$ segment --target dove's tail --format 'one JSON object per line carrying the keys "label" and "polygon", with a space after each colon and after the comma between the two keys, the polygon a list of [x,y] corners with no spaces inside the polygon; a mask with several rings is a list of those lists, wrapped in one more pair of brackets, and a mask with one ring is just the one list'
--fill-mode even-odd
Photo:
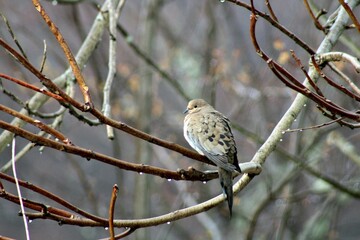
{"label": "dove's tail", "polygon": [[232,172],[221,168],[219,168],[219,174],[220,182],[223,192],[224,195],[226,195],[228,206],[230,213],[230,218],[232,215],[233,197],[232,182]]}

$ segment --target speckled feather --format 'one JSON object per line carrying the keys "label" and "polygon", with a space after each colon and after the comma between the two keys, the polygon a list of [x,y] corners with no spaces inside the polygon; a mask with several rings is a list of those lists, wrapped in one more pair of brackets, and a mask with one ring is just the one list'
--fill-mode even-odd
{"label": "speckled feather", "polygon": [[229,120],[224,115],[217,111],[205,101],[201,99],[195,99],[190,101],[186,110],[187,115],[184,120],[184,137],[188,142],[196,151],[205,156],[219,167],[219,176],[224,195],[226,195],[231,216],[232,213],[233,198],[232,185],[232,172],[235,171],[241,172],[238,162],[236,145],[231,130]]}
{"label": "speckled feather", "polygon": [[215,110],[209,105],[212,109],[191,114],[191,113],[185,117],[184,136],[191,146],[201,154],[206,156],[218,166],[229,171],[240,170],[235,166],[238,166],[237,151],[233,135],[229,126],[229,120],[219,112]]}

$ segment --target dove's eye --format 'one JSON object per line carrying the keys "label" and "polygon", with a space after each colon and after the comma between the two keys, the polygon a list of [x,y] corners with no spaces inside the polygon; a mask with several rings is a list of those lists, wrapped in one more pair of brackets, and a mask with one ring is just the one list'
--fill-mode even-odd
{"label": "dove's eye", "polygon": [[197,105],[195,105],[194,108],[197,108]]}

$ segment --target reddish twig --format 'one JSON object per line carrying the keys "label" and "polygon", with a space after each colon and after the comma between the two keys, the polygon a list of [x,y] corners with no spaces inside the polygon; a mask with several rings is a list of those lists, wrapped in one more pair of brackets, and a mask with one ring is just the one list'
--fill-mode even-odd
{"label": "reddish twig", "polygon": [[315,90],[318,95],[323,96],[324,96],[321,90],[320,89],[312,79],[309,75],[304,66],[301,62],[302,61],[298,58],[293,50],[290,50],[292,56],[295,60],[297,64],[300,68],[306,77],[310,84]]}
{"label": "reddish twig", "polygon": [[344,0],[339,0],[340,3],[344,8],[350,17],[352,21],[356,27],[359,32],[360,32],[360,24],[357,19],[350,7],[348,5]]}
{"label": "reddish twig", "polygon": [[49,28],[57,40],[64,52],[67,59],[71,67],[73,72],[84,98],[85,106],[83,107],[84,111],[87,111],[93,108],[93,104],[91,100],[91,96],[90,95],[88,86],[87,86],[79,67],[69,47],[64,38],[59,30],[47,14],[46,12],[38,0],[34,0],[32,1],[36,9],[40,14],[43,18],[49,27]]}
{"label": "reddish twig", "polygon": [[[129,226],[127,229],[126,227],[126,230],[120,234],[119,234],[115,236],[114,235],[114,239],[121,239],[129,235],[134,232],[137,228],[133,227],[130,228]],[[98,239],[101,240],[110,240],[110,238],[104,238],[102,239]]]}
{"label": "reddish twig", "polygon": [[10,24],[6,17],[2,14],[0,12],[0,16],[4,19],[3,20],[5,23],[7,27],[8,31],[10,34],[14,42],[20,51],[23,56],[27,59],[27,56],[24,50],[18,40],[15,34],[12,29]]}
{"label": "reddish twig", "polygon": [[[336,105],[329,100],[313,92],[302,84],[302,83],[293,76],[285,69],[280,65],[267,56],[265,52],[262,51],[258,44],[255,32],[255,28],[257,20],[255,13],[256,12],[254,8],[252,8],[252,13],[250,17],[250,36],[256,52],[261,58],[267,62],[270,69],[278,78],[280,80],[287,86],[300,93],[317,103],[334,114],[348,118],[358,122],[360,121],[360,114],[349,111],[341,107]],[[251,5],[253,6],[253,1],[251,1]]]}
{"label": "reddish twig", "polygon": [[[360,126],[360,124],[351,123],[341,119],[341,120],[338,121],[339,125],[342,126],[346,126],[350,128],[351,129],[359,128]],[[331,119],[336,120],[339,118],[335,115],[327,112],[326,110],[319,106],[316,107],[322,112],[323,116],[324,116]]]}
{"label": "reddish twig", "polygon": [[137,228],[133,227],[129,228],[125,231],[122,233],[115,236],[115,239],[120,239],[125,237],[129,235],[134,232]]}
{"label": "reddish twig", "polygon": [[269,11],[271,17],[274,21],[278,22],[278,20],[275,14],[276,13],[274,13],[269,0],[265,0],[265,4],[267,7]]}
{"label": "reddish twig", "polygon": [[316,70],[325,81],[330,85],[339,90],[347,95],[351,98],[357,100],[355,101],[360,101],[360,96],[356,94],[355,94],[343,86],[338,84],[334,81],[329,78],[329,77],[325,75],[321,69],[322,68],[318,65],[316,60],[314,56],[311,56],[311,59],[312,63]]}
{"label": "reddish twig", "polygon": [[310,15],[313,20],[316,27],[317,28],[322,31],[325,32],[325,28],[322,26],[318,20],[318,19],[314,14],[312,11],[312,10],[308,2],[308,0],[303,0],[305,6]]}
{"label": "reddish twig", "polygon": [[26,68],[39,79],[44,86],[45,86],[52,92],[59,95],[68,103],[79,109],[84,111],[84,106],[80,103],[75,100],[68,95],[57,86],[51,80],[46,77],[40,72],[26,59],[15,50],[2,39],[0,37],[0,45],[3,47],[16,59]]}
{"label": "reddish twig", "polygon": [[64,99],[60,96],[48,91],[44,89],[41,89],[31,84],[25,82],[19,79],[17,79],[2,73],[0,73],[0,78],[2,78],[13,82],[19,85],[29,89],[33,90],[37,92],[43,93],[43,94],[53,98],[59,101],[64,102]]}
{"label": "reddish twig", "polygon": [[306,42],[301,39],[278,22],[272,19],[269,15],[258,10],[253,7],[253,8],[249,5],[238,0],[227,0],[230,2],[247,9],[251,11],[253,11],[254,15],[257,15],[261,17],[267,21],[273,26],[283,33],[291,39],[298,45],[311,55],[316,53]]}
{"label": "reddish twig", "polygon": [[[71,219],[75,216],[74,215],[67,211],[63,210],[53,207],[48,207],[44,205],[44,204],[29,200],[30,199],[23,198],[22,200],[25,207],[34,210],[38,212],[41,212],[42,217],[40,218],[44,218],[51,214],[53,214],[61,217],[62,218],[66,218]],[[17,204],[20,205],[20,201],[18,196],[9,193],[4,190],[0,190],[0,197],[9,201]]]}
{"label": "reddish twig", "polygon": [[58,131],[50,127],[38,120],[36,120],[28,116],[22,114],[1,104],[0,105],[0,110],[20,119],[37,127],[43,131],[53,136],[61,141],[65,144],[67,144],[72,145],[71,141],[68,138]]}
{"label": "reddish twig", "polygon": [[[98,217],[78,208],[65,200],[62,198],[44,189],[37,186],[26,181],[19,180],[19,185],[43,196],[54,201],[59,204],[76,213],[94,221],[97,222],[101,223],[106,224],[108,223],[107,219]],[[3,179],[9,182],[15,183],[15,179],[12,177],[6,174],[0,172],[0,179]],[[59,211],[55,212],[52,211],[53,208],[50,208],[44,207],[44,210],[39,210],[45,213],[47,212],[51,212],[59,215]],[[65,214],[60,214],[64,217],[72,217],[74,216],[67,213]],[[37,210],[31,207],[29,207],[32,209]],[[40,206],[44,206],[46,205],[42,205]]]}
{"label": "reddish twig", "polygon": [[112,192],[109,209],[109,221],[108,219],[109,227],[110,239],[113,240],[115,240],[114,227],[114,214],[115,204],[117,197],[118,190],[119,190],[117,185],[116,183],[113,187]]}

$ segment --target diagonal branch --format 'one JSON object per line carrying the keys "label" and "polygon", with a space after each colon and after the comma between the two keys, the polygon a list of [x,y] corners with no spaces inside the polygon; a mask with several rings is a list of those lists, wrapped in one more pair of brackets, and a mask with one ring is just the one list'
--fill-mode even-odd
{"label": "diagonal branch", "polygon": [[38,0],[32,0],[33,3],[36,9],[40,14],[43,18],[56,38],[64,52],[66,57],[68,60],[79,86],[84,98],[85,104],[86,105],[82,107],[85,111],[91,110],[89,109],[93,108],[93,104],[90,95],[88,86],[87,86],[80,69],[69,47],[64,38],[59,30],[47,14],[46,12]]}
{"label": "diagonal branch", "polygon": [[344,0],[338,0],[343,7],[349,15],[354,24],[359,32],[360,32],[360,24],[357,19],[353,12],[347,3],[346,4]]}

